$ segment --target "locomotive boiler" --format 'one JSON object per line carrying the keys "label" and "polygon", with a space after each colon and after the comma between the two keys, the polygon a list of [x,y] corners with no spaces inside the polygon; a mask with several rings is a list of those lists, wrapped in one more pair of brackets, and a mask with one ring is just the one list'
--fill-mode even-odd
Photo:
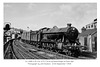
{"label": "locomotive boiler", "polygon": [[44,34],[46,34],[46,36],[44,36],[46,39],[57,40],[61,39],[61,42],[63,39],[65,43],[66,41],[64,40],[68,40],[72,43],[74,43],[77,38],[79,33],[77,29],[75,27],[71,27],[71,24],[67,24],[67,27],[63,28],[57,28],[57,26],[55,26],[51,29],[47,30],[49,29],[44,30],[46,29],[42,30],[43,35]]}

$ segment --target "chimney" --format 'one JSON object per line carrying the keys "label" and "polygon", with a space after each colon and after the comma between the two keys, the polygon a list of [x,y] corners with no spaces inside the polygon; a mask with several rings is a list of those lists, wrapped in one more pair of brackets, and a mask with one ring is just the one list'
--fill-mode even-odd
{"label": "chimney", "polygon": [[82,32],[86,31],[86,28],[84,26],[81,30]]}
{"label": "chimney", "polygon": [[67,27],[70,28],[72,24],[71,23],[67,23]]}

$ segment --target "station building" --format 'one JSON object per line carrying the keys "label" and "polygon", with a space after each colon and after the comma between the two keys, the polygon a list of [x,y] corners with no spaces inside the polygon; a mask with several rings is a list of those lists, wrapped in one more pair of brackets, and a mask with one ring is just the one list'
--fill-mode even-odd
{"label": "station building", "polygon": [[97,19],[94,19],[94,21],[92,23],[88,24],[80,30],[82,30],[83,31],[79,34],[78,38],[79,36],[79,40],[81,44],[81,46],[85,46],[86,47],[86,51],[92,52],[96,52],[97,50]]}

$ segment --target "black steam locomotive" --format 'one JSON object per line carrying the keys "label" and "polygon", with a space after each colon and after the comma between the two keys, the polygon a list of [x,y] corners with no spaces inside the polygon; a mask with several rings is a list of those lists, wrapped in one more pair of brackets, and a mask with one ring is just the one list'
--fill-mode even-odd
{"label": "black steam locomotive", "polygon": [[80,51],[79,46],[80,44],[77,38],[79,33],[77,29],[75,27],[71,27],[71,24],[67,24],[67,27],[63,28],[59,28],[56,26],[55,26],[52,28],[48,28],[46,27],[41,29],[37,31],[32,31],[26,32],[28,31],[23,31],[22,35],[21,36],[22,41],[33,45],[39,48],[42,48],[48,50],[57,52],[64,53],[67,55],[77,57],[80,55]]}

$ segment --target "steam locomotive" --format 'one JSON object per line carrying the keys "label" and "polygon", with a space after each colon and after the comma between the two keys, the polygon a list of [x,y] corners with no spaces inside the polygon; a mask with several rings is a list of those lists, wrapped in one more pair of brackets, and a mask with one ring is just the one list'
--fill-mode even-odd
{"label": "steam locomotive", "polygon": [[80,50],[79,46],[80,44],[77,38],[79,33],[77,29],[74,27],[72,27],[70,23],[66,25],[68,26],[64,28],[59,28],[56,26],[55,26],[52,28],[48,28],[46,27],[41,29],[37,31],[32,31],[26,32],[28,31],[23,31],[22,36],[21,34],[21,39],[22,41],[30,44],[35,46],[36,47],[44,49],[51,51],[57,52],[64,53],[67,55],[77,57],[80,55]]}

